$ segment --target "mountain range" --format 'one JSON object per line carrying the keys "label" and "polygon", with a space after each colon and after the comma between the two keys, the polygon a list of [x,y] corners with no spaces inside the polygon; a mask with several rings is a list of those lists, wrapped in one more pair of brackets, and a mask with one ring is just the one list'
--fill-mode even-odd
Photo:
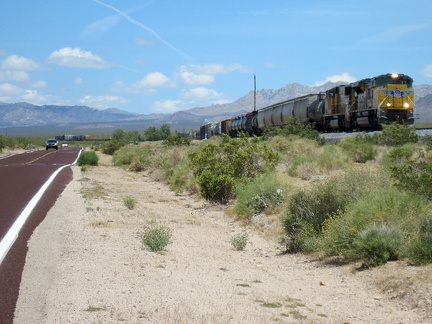
{"label": "mountain range", "polygon": [[[84,130],[93,129],[108,129],[112,128],[137,129],[141,130],[152,125],[158,127],[163,124],[170,124],[172,129],[193,129],[208,122],[223,120],[250,112],[254,109],[254,92],[252,91],[234,102],[203,107],[196,107],[191,109],[170,114],[152,114],[148,115],[133,113],[113,108],[103,110],[82,106],[33,105],[28,103],[0,103],[0,128],[40,127],[44,128],[51,127],[72,131],[76,129]],[[317,87],[304,86],[297,83],[291,83],[279,89],[264,89],[256,91],[256,110],[272,104],[310,93],[324,92],[338,84],[329,82],[321,86]],[[432,119],[432,85],[414,85],[415,94],[416,114],[420,119]]]}

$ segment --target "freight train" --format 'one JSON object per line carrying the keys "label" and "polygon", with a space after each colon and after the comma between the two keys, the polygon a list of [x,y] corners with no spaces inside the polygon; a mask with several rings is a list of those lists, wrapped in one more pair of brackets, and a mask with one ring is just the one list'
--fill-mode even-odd
{"label": "freight train", "polygon": [[297,122],[314,124],[317,130],[326,132],[347,131],[380,130],[383,124],[389,124],[394,122],[403,123],[409,125],[414,123],[414,101],[413,78],[403,74],[386,74],[375,77],[365,79],[344,85],[339,85],[321,93],[315,94],[310,94],[291,99],[250,112],[244,115],[222,121],[218,123],[212,123],[201,126],[200,131],[201,140],[219,134],[227,134],[231,136],[237,136],[238,132],[243,132],[259,136],[265,130],[272,127],[285,125],[292,117]]}
{"label": "freight train", "polygon": [[56,134],[55,139],[58,140],[75,141],[79,141],[90,140],[90,135],[57,135]]}

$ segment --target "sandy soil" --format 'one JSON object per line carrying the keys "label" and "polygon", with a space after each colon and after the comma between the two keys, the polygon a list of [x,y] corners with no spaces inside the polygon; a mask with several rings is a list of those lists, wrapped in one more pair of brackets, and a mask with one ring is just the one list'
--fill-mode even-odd
{"label": "sandy soil", "polygon": [[[259,226],[241,224],[228,215],[221,206],[213,206],[194,196],[174,195],[165,184],[156,181],[148,173],[132,173],[110,166],[109,158],[102,155],[99,167],[94,167],[82,172],[78,166],[73,166],[74,178],[31,238],[15,316],[15,323],[219,323],[265,323],[269,321],[319,323],[432,323],[432,267],[412,267],[403,262],[395,262],[373,270],[356,271],[357,265],[339,265],[324,263],[307,256],[284,254],[276,239],[263,234]],[[173,243],[160,253],[151,252],[143,248],[140,237],[144,226],[153,220],[172,229]],[[248,232],[249,240],[244,251],[235,251],[230,241],[232,236],[243,231]],[[122,202],[126,196],[133,196],[139,202],[133,210],[127,209]]]}

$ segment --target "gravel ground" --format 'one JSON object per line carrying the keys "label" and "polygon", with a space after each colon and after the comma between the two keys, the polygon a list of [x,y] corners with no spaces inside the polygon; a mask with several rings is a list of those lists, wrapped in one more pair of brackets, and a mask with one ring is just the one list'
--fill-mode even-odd
{"label": "gravel ground", "polygon": [[[252,224],[244,225],[231,218],[223,207],[208,204],[198,197],[175,194],[147,173],[132,173],[111,166],[109,157],[102,156],[99,167],[90,168],[84,173],[77,166],[73,166],[74,178],[29,241],[29,250],[23,275],[15,317],[15,324],[42,323],[264,323],[271,321],[317,323],[432,323],[431,303],[432,267],[413,267],[403,262],[394,262],[372,270],[358,271],[359,264],[338,265],[315,260],[308,256],[285,254],[274,238],[266,236]],[[143,248],[140,237],[143,227],[153,221],[172,228],[173,243],[160,253],[151,252]],[[245,231],[250,235],[245,251],[235,251],[229,241],[233,235]],[[137,199],[137,206],[131,211],[124,206],[123,199],[129,195]]]}

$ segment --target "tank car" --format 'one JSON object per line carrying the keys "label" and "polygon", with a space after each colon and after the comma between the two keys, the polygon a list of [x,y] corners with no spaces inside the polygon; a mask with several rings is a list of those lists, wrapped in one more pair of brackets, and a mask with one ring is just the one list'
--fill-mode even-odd
{"label": "tank car", "polygon": [[282,126],[288,123],[288,122],[293,116],[297,122],[306,123],[314,123],[318,128],[322,127],[324,108],[325,103],[323,99],[323,94],[311,94],[302,96],[269,106],[259,110],[257,114],[257,127],[260,133],[266,129],[277,126]]}

